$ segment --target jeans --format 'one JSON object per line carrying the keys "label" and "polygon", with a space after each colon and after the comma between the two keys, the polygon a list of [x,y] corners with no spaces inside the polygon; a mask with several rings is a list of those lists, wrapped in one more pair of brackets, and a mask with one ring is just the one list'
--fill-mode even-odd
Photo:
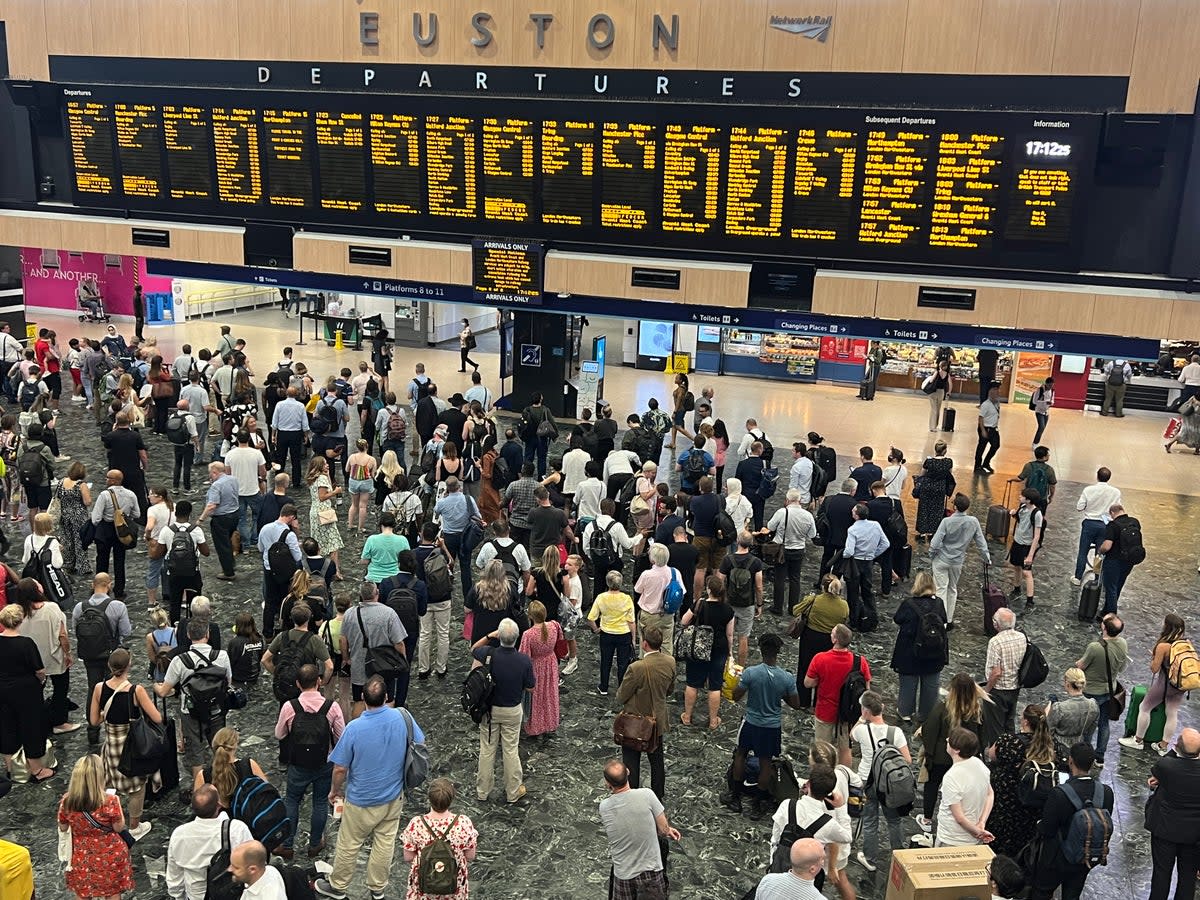
{"label": "jeans", "polygon": [[545,477],[547,465],[547,454],[549,442],[549,438],[537,437],[533,440],[528,442],[524,445],[524,461],[528,463],[533,462],[536,453],[537,463],[537,473],[539,478]]}
{"label": "jeans", "polygon": [[449,645],[449,626],[451,610],[451,604],[449,600],[441,602],[428,604],[426,615],[421,617],[418,645],[418,668],[420,672],[429,672],[431,668],[430,658],[435,628],[437,638],[436,661],[436,671],[443,675],[447,669]]}
{"label": "jeans", "polygon": [[[650,765],[650,785],[652,790],[661,802],[664,798],[665,786],[665,769],[663,745],[661,739],[656,750],[646,752]],[[636,788],[640,786],[640,767],[642,752],[624,747],[622,747],[622,760],[629,772],[629,783],[631,787]]]}
{"label": "jeans", "polygon": [[195,446],[190,442],[174,446],[173,488],[178,490],[182,479],[182,483],[185,490],[191,491],[192,466],[194,462],[196,450]]}
{"label": "jeans", "polygon": [[[899,687],[898,710],[902,717],[912,717],[915,707],[918,720],[923,721],[927,718],[939,695],[940,672],[918,675],[899,674]],[[920,696],[919,707],[917,703],[918,688]]]}
{"label": "jeans", "polygon": [[327,879],[336,890],[346,891],[356,868],[360,850],[369,838],[371,845],[366,872],[366,883],[370,891],[382,894],[388,883],[401,818],[403,811],[404,795],[402,793],[389,803],[368,807],[359,807],[346,800],[337,838],[337,845],[332,870]]}
{"label": "jeans", "polygon": [[1075,571],[1075,579],[1081,579],[1087,563],[1088,551],[1093,547],[1098,547],[1103,542],[1106,527],[1103,521],[1091,519],[1086,519],[1082,522]]}
{"label": "jeans", "polygon": [[486,717],[479,727],[480,751],[477,775],[477,797],[482,801],[486,800],[494,785],[494,772],[496,751],[499,746],[502,754],[505,794],[508,801],[515,801],[523,781],[523,770],[519,753],[519,741],[523,716],[523,707],[518,705],[511,707],[496,706],[492,708],[490,722]]}
{"label": "jeans", "polygon": [[1125,582],[1133,567],[1130,563],[1109,556],[1105,558],[1101,571],[1101,578],[1104,589],[1105,599],[1102,615],[1117,612],[1119,598]]}
{"label": "jeans", "polygon": [[[787,576],[787,591],[788,599],[787,608],[785,612],[789,614],[801,600],[801,572],[803,564],[805,550],[801,549],[787,549],[784,553],[784,566]],[[780,598],[776,598],[774,606],[777,610],[781,605]]]}
{"label": "jeans", "polygon": [[1049,418],[1048,414],[1039,413],[1035,413],[1035,418],[1037,422],[1037,429],[1032,441],[1035,446],[1039,443],[1048,423]]}
{"label": "jeans", "polygon": [[1151,837],[1152,873],[1150,892],[1148,900],[1167,900],[1172,876],[1172,870],[1177,871],[1177,883],[1174,895],[1175,900],[1192,900],[1195,894],[1197,867],[1200,862],[1200,855],[1195,844],[1176,843],[1152,833]]}
{"label": "jeans", "polygon": [[953,622],[958,593],[958,585],[961,575],[963,563],[961,557],[957,562],[952,562],[942,557],[938,557],[933,560],[931,564],[932,575],[934,580],[936,595],[943,598],[948,622]]}
{"label": "jeans", "polygon": [[[992,428],[984,426],[978,438],[974,462],[976,468],[989,465],[1000,445],[1000,433],[998,428]],[[985,458],[984,453],[985,447],[990,447]]]}
{"label": "jeans", "polygon": [[879,859],[879,818],[881,813],[885,820],[889,836],[891,850],[904,849],[903,833],[901,823],[901,818],[898,811],[880,805],[877,799],[868,800],[862,817],[863,851],[868,860],[874,862]]}
{"label": "jeans", "polygon": [[223,574],[228,575],[236,574],[232,546],[232,534],[237,529],[239,514],[235,511],[227,514],[216,514],[212,516],[212,532],[213,542]]}
{"label": "jeans", "polygon": [[601,691],[607,693],[609,686],[611,665],[615,653],[617,662],[617,685],[620,686],[631,660],[632,652],[632,640],[630,634],[612,634],[601,631],[599,635],[600,659],[600,678],[599,687]]}
{"label": "jeans", "polygon": [[[1107,712],[1107,703],[1110,695],[1105,694],[1084,694],[1089,698],[1095,701],[1099,710],[1099,715],[1095,733],[1096,737],[1095,744],[1097,761],[1103,761],[1109,739],[1110,723]],[[1087,740],[1091,740],[1090,734]]]}
{"label": "jeans", "polygon": [[294,765],[287,766],[286,780],[285,808],[293,827],[293,836],[284,841],[283,847],[292,848],[295,836],[299,831],[299,818],[300,804],[307,789],[312,786],[312,807],[310,821],[309,847],[321,845],[329,813],[328,795],[331,790],[333,766],[328,762],[324,767],[317,769],[307,769]]}
{"label": "jeans", "polygon": [[[241,535],[243,546],[247,548],[257,543],[257,536],[260,525],[259,516],[264,497],[260,492],[255,494],[239,497],[239,523],[237,529]],[[253,524],[251,524],[251,514],[253,518]]]}

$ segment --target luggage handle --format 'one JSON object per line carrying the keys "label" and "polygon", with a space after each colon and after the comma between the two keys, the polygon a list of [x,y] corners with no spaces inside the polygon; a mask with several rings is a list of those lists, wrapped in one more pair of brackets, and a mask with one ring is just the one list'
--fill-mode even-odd
{"label": "luggage handle", "polygon": [[1013,482],[1010,480],[1006,480],[1002,503],[1006,511],[1010,510],[1009,502],[1010,493]]}

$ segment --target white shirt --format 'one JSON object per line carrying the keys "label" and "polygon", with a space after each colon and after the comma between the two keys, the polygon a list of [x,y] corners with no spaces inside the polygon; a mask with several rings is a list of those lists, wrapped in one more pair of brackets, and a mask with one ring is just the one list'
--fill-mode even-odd
{"label": "white shirt", "polygon": [[951,804],[959,804],[966,819],[974,824],[982,815],[990,789],[990,773],[986,765],[977,756],[954,764],[944,778],[941,791],[941,799],[937,815],[938,828],[936,846],[962,846],[979,844],[978,840],[959,825],[950,810]]}
{"label": "white shirt", "polygon": [[1077,510],[1082,511],[1085,519],[1107,521],[1109,508],[1113,505],[1121,503],[1121,494],[1120,490],[1108,483],[1098,482],[1084,487],[1076,506]]}
{"label": "white shirt", "polygon": [[868,723],[860,721],[851,729],[850,740],[858,744],[861,755],[861,761],[857,773],[864,781],[869,778],[876,751],[880,746],[887,744],[898,749],[906,747],[907,743],[904,733],[900,728],[882,723]]}
{"label": "white shirt", "polygon": [[572,495],[576,492],[580,483],[586,479],[586,465],[591,459],[590,453],[580,447],[567,451],[563,458],[562,471],[562,482],[561,489],[562,493]]}
{"label": "white shirt", "polygon": [[811,488],[814,462],[805,455],[795,460],[790,470],[789,483],[789,489],[795,489],[801,492],[800,500],[803,505],[811,502]]}
{"label": "white shirt", "polygon": [[[153,539],[158,543],[166,546],[169,551],[174,539],[174,535],[177,531],[181,531],[186,526],[174,522],[159,529]],[[199,549],[206,543],[206,539],[202,527],[194,523],[188,523],[191,527],[189,534],[199,553]]]}
{"label": "white shirt", "polygon": [[261,450],[250,447],[242,447],[238,446],[228,452],[225,458],[225,462],[230,472],[238,482],[238,491],[240,496],[247,496],[259,493],[260,489],[259,476],[259,467],[267,465]]}
{"label": "white shirt", "polygon": [[724,505],[725,510],[730,516],[739,532],[747,527],[747,523],[753,518],[753,508],[748,498],[741,494],[733,496],[726,495]]}
{"label": "white shirt", "polygon": [[509,537],[488,539],[481,543],[475,562],[478,567],[482,568],[497,557],[497,544],[501,548],[507,550],[512,547],[511,555],[519,570],[524,573],[530,573],[532,566],[526,548]]}
{"label": "white shirt", "polygon": [[151,506],[147,514],[147,529],[149,534],[153,535],[157,533],[161,528],[174,522],[175,518],[173,511],[168,509],[165,503],[160,502]]}
{"label": "white shirt", "polygon": [[1178,377],[1178,381],[1183,384],[1189,386],[1200,386],[1200,363],[1192,362],[1183,367]]}
{"label": "white shirt", "polygon": [[892,465],[883,469],[883,480],[885,484],[885,495],[895,500],[901,500],[902,492],[909,476],[908,468],[903,465]]}
{"label": "white shirt", "polygon": [[811,513],[799,506],[787,504],[773,514],[767,525],[768,530],[774,533],[774,543],[782,544],[786,550],[804,550],[807,541],[813,539],[816,534],[815,520]]}
{"label": "white shirt", "polygon": [[978,412],[983,421],[984,427],[991,428],[998,428],[1000,413],[998,401],[994,403],[990,400],[986,400],[979,405]]}
{"label": "white shirt", "polygon": [[212,856],[221,848],[222,822],[229,820],[229,835],[231,849],[252,840],[252,836],[246,824],[239,820],[231,820],[223,810],[216,818],[204,819],[197,818],[176,827],[171,834],[167,850],[166,879],[168,894],[174,900],[204,900],[206,892],[206,871]]}
{"label": "white shirt", "polygon": [[286,889],[282,876],[274,866],[267,865],[262,876],[254,885],[245,887],[242,897],[254,900],[288,900]]}
{"label": "white shirt", "polygon": [[610,475],[621,474],[631,474],[640,469],[641,461],[637,454],[631,451],[615,449],[606,456],[603,471],[603,478],[606,483]]}
{"label": "white shirt", "polygon": [[[593,530],[598,527],[607,534],[612,544],[619,553],[631,551],[634,545],[633,541],[629,536],[624,526],[608,515],[599,515],[594,521],[588,524],[583,533],[583,546],[586,550],[590,550],[590,541]],[[616,521],[615,527],[608,527]]]}
{"label": "white shirt", "polygon": [[797,805],[795,819],[803,828],[815,823],[822,815],[829,815],[830,819],[812,836],[824,844],[848,842],[851,838],[851,833],[836,817],[833,810],[827,808],[824,802],[803,793],[797,801],[785,800],[779,805],[772,817],[771,853],[778,846],[781,835],[789,820],[789,807],[794,801]]}
{"label": "white shirt", "polygon": [[21,561],[24,566],[35,553],[40,553],[49,544],[51,551],[51,565],[57,568],[62,568],[63,562],[61,545],[54,535],[40,536],[29,534],[24,540],[22,557]]}
{"label": "white shirt", "polygon": [[575,498],[578,518],[595,518],[599,516],[600,503],[605,495],[605,485],[597,478],[587,478],[576,487]]}
{"label": "white shirt", "polygon": [[753,443],[762,439],[764,433],[760,428],[753,431],[749,432],[743,436],[736,452],[736,460],[739,461],[746,458],[750,455],[750,450]]}

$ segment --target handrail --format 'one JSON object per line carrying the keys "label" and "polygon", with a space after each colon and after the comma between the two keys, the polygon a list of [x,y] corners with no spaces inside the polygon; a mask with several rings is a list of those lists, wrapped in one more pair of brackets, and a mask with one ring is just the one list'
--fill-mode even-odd
{"label": "handrail", "polygon": [[203,304],[208,301],[211,305],[210,310],[215,317],[215,303],[219,300],[276,294],[276,289],[248,285],[188,293],[185,297],[185,304],[190,308],[194,303],[198,308],[198,317],[204,317]]}

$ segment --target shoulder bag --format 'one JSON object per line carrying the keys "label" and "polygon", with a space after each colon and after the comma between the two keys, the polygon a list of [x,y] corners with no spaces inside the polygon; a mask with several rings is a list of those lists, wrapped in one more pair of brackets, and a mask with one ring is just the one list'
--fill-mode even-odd
{"label": "shoulder bag", "polygon": [[116,834],[124,842],[127,847],[131,847],[136,842],[128,828],[118,832],[109,825],[102,824],[95,819],[92,814],[84,812],[84,815],[91,825],[98,830]]}
{"label": "shoulder bag", "polygon": [[785,548],[784,544],[786,540],[790,511],[785,506],[784,513],[784,520],[780,529],[782,533],[778,542],[774,540],[776,534],[772,533],[765,542],[759,544],[759,554],[764,565],[775,567],[783,564],[785,557]]}
{"label": "shoulder bag", "polygon": [[1112,721],[1117,721],[1122,718],[1127,700],[1127,693],[1126,688],[1113,678],[1110,657],[1108,651],[1108,641],[1101,641],[1105,658],[1108,692],[1109,696],[1106,706],[1108,718]]}
{"label": "shoulder bag", "polygon": [[622,712],[615,717],[613,725],[613,736],[615,744],[639,752],[651,752],[658,748],[659,737],[657,723],[654,716],[644,716]]}
{"label": "shoulder bag", "polygon": [[361,613],[361,606],[356,611],[356,616],[362,637],[362,644],[365,651],[365,671],[368,678],[374,675],[378,675],[386,681],[391,681],[408,671],[409,665],[406,657],[396,649],[393,645],[385,644],[375,647],[370,647]]}
{"label": "shoulder bag", "polygon": [[794,617],[787,630],[787,634],[789,638],[799,640],[808,626],[808,622],[812,609],[815,604],[816,595],[811,595],[807,599],[808,601],[807,606],[803,606],[804,600],[801,601],[802,608],[799,614]]}
{"label": "shoulder bag", "polygon": [[714,630],[711,626],[701,623],[701,614],[708,600],[699,599],[692,623],[682,628],[675,641],[675,657],[686,661],[711,662],[714,637]]}

